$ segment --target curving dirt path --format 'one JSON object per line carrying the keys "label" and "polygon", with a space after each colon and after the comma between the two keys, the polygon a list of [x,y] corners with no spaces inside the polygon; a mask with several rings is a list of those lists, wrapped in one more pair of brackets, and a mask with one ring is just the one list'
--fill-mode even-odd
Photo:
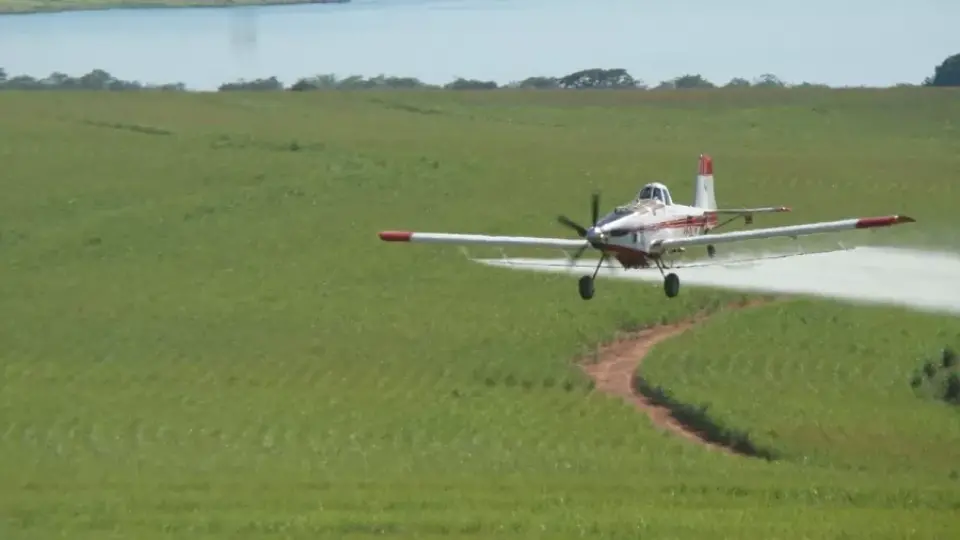
{"label": "curving dirt path", "polygon": [[[715,450],[734,455],[740,454],[727,446],[707,440],[704,435],[678,421],[667,407],[653,403],[649,398],[634,390],[633,379],[638,367],[653,347],[663,341],[678,336],[710,316],[705,313],[699,313],[688,320],[668,325],[661,325],[620,336],[611,343],[601,346],[595,354],[579,363],[580,367],[594,380],[596,389],[607,394],[619,396],[647,414],[654,424],[688,440]],[[760,300],[727,306],[731,308],[742,309],[762,304],[767,302]]]}

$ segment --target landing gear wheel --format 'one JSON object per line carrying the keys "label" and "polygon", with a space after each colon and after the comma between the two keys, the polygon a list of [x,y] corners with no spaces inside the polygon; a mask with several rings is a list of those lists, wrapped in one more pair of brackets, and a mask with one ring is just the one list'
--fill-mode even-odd
{"label": "landing gear wheel", "polygon": [[579,294],[583,300],[588,300],[592,298],[594,294],[594,279],[590,276],[582,276],[579,281]]}
{"label": "landing gear wheel", "polygon": [[671,273],[666,275],[664,282],[664,289],[665,293],[668,298],[672,298],[676,296],[679,292],[680,286],[680,281],[678,276],[674,273]]}
{"label": "landing gear wheel", "polygon": [[714,258],[716,254],[716,250],[715,246],[711,245],[707,245],[707,253],[710,258]]}

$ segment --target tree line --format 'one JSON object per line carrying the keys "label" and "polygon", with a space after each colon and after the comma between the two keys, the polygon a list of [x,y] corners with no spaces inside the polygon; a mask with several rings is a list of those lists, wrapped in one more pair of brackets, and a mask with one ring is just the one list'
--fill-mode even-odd
{"label": "tree line", "polygon": [[[698,74],[684,74],[651,87],[622,68],[593,68],[577,71],[560,77],[536,76],[502,85],[492,81],[458,78],[444,85],[428,84],[413,77],[385,76],[365,77],[357,75],[341,78],[331,74],[302,78],[287,87],[276,77],[228,82],[220,85],[218,91],[309,91],[322,90],[407,89],[484,90],[509,89],[626,89],[649,90],[746,87],[771,88],[804,87],[830,88],[824,84],[811,83],[789,84],[773,74],[764,74],[751,81],[744,78],[734,78],[722,85],[715,84]],[[94,90],[133,91],[138,90],[189,91],[184,83],[150,84],[121,80],[98,68],[78,78],[57,72],[40,79],[25,75],[11,76],[0,67],[0,90]],[[960,86],[960,52],[948,58],[934,69],[934,73],[921,82],[920,86],[942,87],[947,86]],[[897,86],[914,86],[906,83]]]}

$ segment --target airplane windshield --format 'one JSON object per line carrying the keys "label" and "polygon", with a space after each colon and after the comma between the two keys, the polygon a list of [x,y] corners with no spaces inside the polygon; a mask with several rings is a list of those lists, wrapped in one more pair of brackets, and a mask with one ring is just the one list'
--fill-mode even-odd
{"label": "airplane windshield", "polygon": [[671,204],[669,194],[662,187],[655,185],[645,185],[637,196],[636,201],[651,200],[657,200],[665,204]]}

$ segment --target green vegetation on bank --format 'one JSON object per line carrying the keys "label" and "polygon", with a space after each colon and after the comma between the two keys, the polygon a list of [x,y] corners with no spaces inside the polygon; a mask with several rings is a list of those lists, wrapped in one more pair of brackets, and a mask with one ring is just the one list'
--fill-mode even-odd
{"label": "green vegetation on bank", "polygon": [[659,286],[608,280],[597,298],[583,303],[569,277],[496,270],[466,262],[456,247],[389,246],[375,236],[383,228],[565,235],[555,215],[586,215],[589,191],[600,188],[606,205],[631,198],[647,180],[666,181],[677,196],[692,192],[697,153],[714,155],[719,199],[736,205],[791,204],[794,214],[773,218],[778,224],[904,209],[919,220],[907,230],[884,230],[884,238],[916,239],[952,228],[960,166],[960,104],[953,91],[918,88],[859,90],[745,88],[698,92],[587,91],[221,92],[3,92],[0,137],[0,243],[4,323],[0,328],[0,534],[5,538],[193,537],[243,539],[277,535],[289,538],[584,538],[948,538],[955,535],[960,498],[957,411],[940,401],[918,399],[908,384],[918,362],[957,340],[960,322],[901,310],[796,300],[718,315],[703,327],[658,347],[647,361],[652,381],[693,404],[710,402],[708,412],[779,451],[774,461],[720,455],[661,432],[622,401],[597,394],[572,361],[618,330],[674,320],[742,298],[739,294],[687,286],[677,299],[665,299]]}
{"label": "green vegetation on bank", "polygon": [[338,3],[347,3],[351,0],[0,0],[0,15],[7,14],[21,14],[96,10],[117,9],[149,9],[172,8],[218,8],[263,5],[319,4]]}
{"label": "green vegetation on bank", "polygon": [[[276,77],[226,82],[219,86],[218,91],[293,91],[297,92],[327,90],[468,90],[586,90],[593,89],[634,90],[679,90],[724,88],[733,89],[753,88],[768,89],[807,88],[830,88],[826,85],[806,82],[791,84],[770,73],[763,74],[752,81],[737,76],[723,85],[718,85],[698,74],[686,74],[664,81],[651,88],[641,79],[635,77],[623,68],[588,68],[562,76],[535,76],[501,85],[493,81],[460,78],[443,85],[428,84],[413,77],[379,75],[371,77],[356,75],[340,78],[333,74],[327,74],[301,78],[287,86]],[[149,83],[122,80],[101,69],[96,69],[82,76],[72,76],[58,71],[43,78],[9,74],[0,66],[0,90],[97,90],[128,91],[143,90],[188,91],[187,87],[183,82]],[[960,86],[960,52],[946,59],[934,69],[934,74],[921,81],[920,86],[935,87]],[[915,85],[904,83],[897,87],[910,87]]]}

